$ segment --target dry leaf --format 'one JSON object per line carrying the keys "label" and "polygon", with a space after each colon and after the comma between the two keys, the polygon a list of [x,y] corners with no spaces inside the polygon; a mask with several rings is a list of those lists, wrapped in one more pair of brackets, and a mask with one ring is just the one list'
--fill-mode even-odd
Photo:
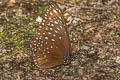
{"label": "dry leaf", "polygon": [[6,6],[9,7],[14,6],[14,5],[16,2],[16,0],[9,0]]}
{"label": "dry leaf", "polygon": [[94,41],[101,40],[102,40],[102,35],[99,33],[97,33],[93,38]]}
{"label": "dry leaf", "polygon": [[59,3],[64,3],[64,0],[52,0]]}

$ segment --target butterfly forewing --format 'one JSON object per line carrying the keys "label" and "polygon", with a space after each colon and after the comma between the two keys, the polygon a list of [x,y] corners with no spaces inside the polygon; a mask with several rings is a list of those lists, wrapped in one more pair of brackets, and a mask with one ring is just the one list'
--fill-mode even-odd
{"label": "butterfly forewing", "polygon": [[56,4],[51,4],[46,11],[46,14],[45,12],[43,20],[42,22],[40,26],[39,25],[38,33],[37,33],[34,41],[33,42],[33,58],[35,62],[36,65],[41,68],[47,68],[54,67],[54,66],[62,64],[64,61],[64,57],[68,57],[71,52],[70,49],[70,44],[68,35],[65,26],[66,28],[65,22],[60,10]]}

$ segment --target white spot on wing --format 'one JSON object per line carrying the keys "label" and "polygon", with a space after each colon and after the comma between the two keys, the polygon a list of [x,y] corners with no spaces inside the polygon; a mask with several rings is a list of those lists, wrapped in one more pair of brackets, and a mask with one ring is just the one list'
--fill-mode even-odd
{"label": "white spot on wing", "polygon": [[46,53],[51,53],[49,51]]}
{"label": "white spot on wing", "polygon": [[47,26],[45,30],[48,30],[48,28]]}
{"label": "white spot on wing", "polygon": [[47,14],[44,15],[47,16]]}
{"label": "white spot on wing", "polygon": [[45,37],[46,41],[48,38],[49,37]]}
{"label": "white spot on wing", "polygon": [[46,34],[44,33],[43,33],[44,35]]}
{"label": "white spot on wing", "polygon": [[46,19],[47,19],[46,15],[45,18]]}
{"label": "white spot on wing", "polygon": [[54,9],[53,12],[56,13],[58,12]]}
{"label": "white spot on wing", "polygon": [[51,11],[50,13],[51,17],[53,14]]}
{"label": "white spot on wing", "polygon": [[57,33],[59,32],[55,30],[55,33]]}
{"label": "white spot on wing", "polygon": [[43,22],[42,25],[45,25]]}
{"label": "white spot on wing", "polygon": [[36,37],[36,41],[37,40],[40,38]]}
{"label": "white spot on wing", "polygon": [[41,40],[43,38],[40,37],[39,39]]}
{"label": "white spot on wing", "polygon": [[62,26],[59,27],[62,28]]}
{"label": "white spot on wing", "polygon": [[53,7],[54,7],[54,5],[50,5]]}
{"label": "white spot on wing", "polygon": [[49,19],[50,20],[51,20],[50,16]]}
{"label": "white spot on wing", "polygon": [[42,26],[39,26],[39,28],[42,28]]}
{"label": "white spot on wing", "polygon": [[36,44],[33,45],[36,46]]}
{"label": "white spot on wing", "polygon": [[53,28],[50,28],[50,30],[53,30]]}
{"label": "white spot on wing", "polygon": [[37,49],[34,49],[34,51],[37,51]]}
{"label": "white spot on wing", "polygon": [[53,34],[50,32],[48,32],[48,34]]}
{"label": "white spot on wing", "polygon": [[58,28],[56,29],[60,31],[60,29]]}
{"label": "white spot on wing", "polygon": [[58,22],[56,21],[53,22],[56,24],[58,24]]}
{"label": "white spot on wing", "polygon": [[45,22],[45,20],[42,21]]}
{"label": "white spot on wing", "polygon": [[51,26],[54,26],[54,24],[51,24]]}
{"label": "white spot on wing", "polygon": [[56,40],[52,39],[50,40],[54,42]]}
{"label": "white spot on wing", "polygon": [[38,30],[40,31],[42,29],[39,28]]}
{"label": "white spot on wing", "polygon": [[53,46],[50,46],[50,48],[53,48]]}

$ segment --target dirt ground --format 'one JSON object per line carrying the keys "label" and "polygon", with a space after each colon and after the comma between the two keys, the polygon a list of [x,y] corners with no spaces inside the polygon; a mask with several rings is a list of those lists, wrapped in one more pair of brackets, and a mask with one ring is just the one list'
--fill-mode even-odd
{"label": "dirt ground", "polygon": [[49,2],[48,2],[44,0],[10,0],[14,2],[8,2],[8,0],[1,0],[0,3],[0,80],[120,80],[120,0],[70,0],[66,0],[64,4],[59,4],[59,6],[63,12],[68,28],[67,28],[69,33],[71,45],[72,47],[72,53],[73,59],[70,64],[66,65],[61,65],[54,68],[48,69],[40,69],[33,65],[32,58],[32,53],[30,45],[31,45],[33,35],[37,33],[37,31],[39,24],[39,20],[43,15],[47,6],[49,5]]}

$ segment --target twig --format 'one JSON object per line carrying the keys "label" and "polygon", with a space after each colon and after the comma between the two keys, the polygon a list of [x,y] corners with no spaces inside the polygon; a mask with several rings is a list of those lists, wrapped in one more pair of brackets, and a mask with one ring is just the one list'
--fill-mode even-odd
{"label": "twig", "polygon": [[72,7],[76,7],[78,10],[78,8],[81,9],[89,9],[102,10],[112,10],[112,8],[108,7],[86,7],[88,6],[83,7],[75,5],[69,4],[64,4],[67,6]]}

